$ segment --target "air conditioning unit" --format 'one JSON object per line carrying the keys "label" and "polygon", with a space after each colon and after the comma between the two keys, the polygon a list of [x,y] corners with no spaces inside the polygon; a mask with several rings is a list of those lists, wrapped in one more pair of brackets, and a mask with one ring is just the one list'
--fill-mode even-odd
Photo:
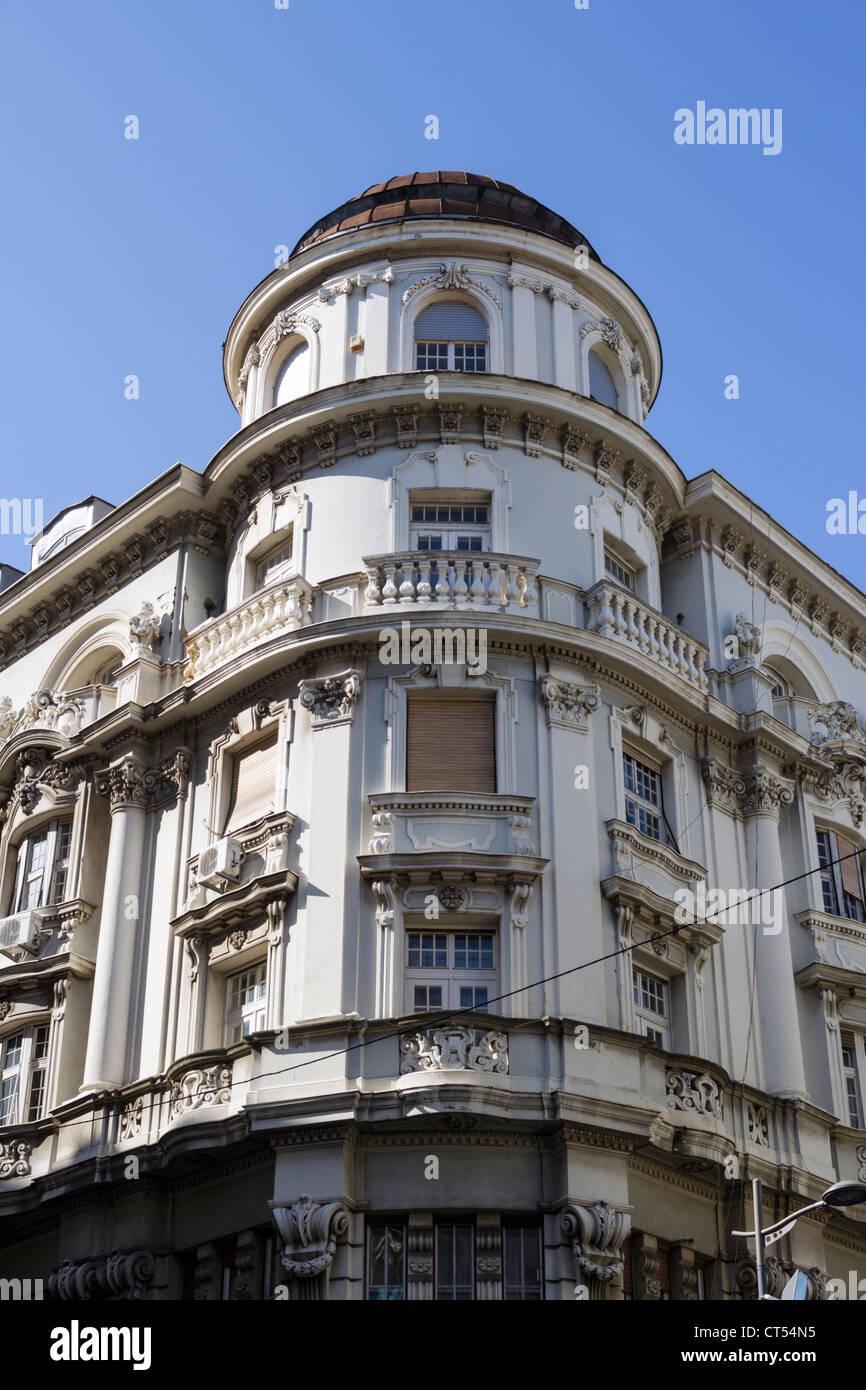
{"label": "air conditioning unit", "polygon": [[41,915],[38,910],[33,909],[0,919],[0,953],[11,954],[20,951],[36,954],[38,946],[40,919]]}
{"label": "air conditioning unit", "polygon": [[239,841],[227,836],[204,850],[200,855],[196,877],[200,884],[216,888],[221,887],[225,880],[238,880],[242,855],[242,849]]}

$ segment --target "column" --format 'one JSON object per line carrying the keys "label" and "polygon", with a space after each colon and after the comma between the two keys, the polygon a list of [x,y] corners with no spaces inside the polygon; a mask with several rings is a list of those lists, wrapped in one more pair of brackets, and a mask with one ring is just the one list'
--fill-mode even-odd
{"label": "column", "polygon": [[577,388],[575,352],[574,310],[567,298],[559,292],[551,290],[550,295],[553,313],[554,375],[556,385],[574,392]]}
{"label": "column", "polygon": [[81,1091],[98,1090],[122,1085],[127,1080],[128,1040],[134,1005],[132,992],[140,911],[141,879],[144,849],[147,788],[145,765],[131,753],[98,777],[98,790],[110,798],[111,826],[105,874],[87,1050]]}
{"label": "column", "polygon": [[[777,934],[769,934],[761,923],[752,927],[728,926],[727,932],[748,931],[755,940],[756,1000],[756,1020],[754,1056],[759,1085],[770,1094],[807,1098],[786,896],[780,889],[775,899],[780,909]],[[792,786],[760,766],[747,779],[744,804],[747,875],[754,875],[756,888],[774,888],[785,880],[779,833],[780,809],[794,800]],[[754,905],[753,917],[769,917],[770,898]]]}
{"label": "column", "polygon": [[[356,958],[358,874],[350,877],[345,870],[346,846],[358,843],[362,808],[357,790],[362,781],[352,773],[352,724],[361,686],[361,673],[350,669],[334,676],[300,681],[300,704],[310,712],[313,742],[309,853],[306,879],[317,891],[307,894],[304,941],[302,1018],[322,1018],[342,1014],[347,996],[356,997],[355,962]],[[356,895],[355,910],[350,910],[350,893]]]}
{"label": "column", "polygon": [[515,280],[512,290],[512,321],[513,369],[515,376],[530,379],[536,379],[538,374],[535,315],[535,295],[533,290]]}

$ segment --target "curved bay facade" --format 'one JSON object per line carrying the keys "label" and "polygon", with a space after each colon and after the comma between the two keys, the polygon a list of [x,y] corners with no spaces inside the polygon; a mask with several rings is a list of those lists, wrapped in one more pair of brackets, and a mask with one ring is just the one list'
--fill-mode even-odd
{"label": "curved bay facade", "polygon": [[[92,497],[45,528],[31,568],[0,595],[0,1266],[7,1277],[43,1278],[56,1299],[733,1299],[754,1297],[755,1265],[738,1231],[749,1223],[748,1179],[763,1178],[766,1224],[818,1197],[833,1181],[866,1177],[866,894],[864,880],[866,599],[715,472],[687,477],[650,434],[646,418],[660,386],[661,348],[646,307],[568,222],[506,184],[445,172],[389,180],[322,219],[243,304],[228,331],[223,369],[241,426],[201,474],[180,464],[114,509]],[[866,1275],[866,1228],[854,1210],[802,1221],[773,1250],[771,1292],[799,1266],[815,1299]]]}

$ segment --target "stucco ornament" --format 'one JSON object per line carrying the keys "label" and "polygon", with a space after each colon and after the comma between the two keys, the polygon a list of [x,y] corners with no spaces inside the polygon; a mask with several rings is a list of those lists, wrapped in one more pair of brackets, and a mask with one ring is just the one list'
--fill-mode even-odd
{"label": "stucco ornament", "polygon": [[757,658],[761,644],[761,629],[751,621],[745,613],[737,613],[735,620],[733,630],[725,639],[725,651],[732,650],[733,654],[728,662],[730,670],[754,663]]}
{"label": "stucco ornament", "polygon": [[563,1231],[571,1239],[577,1282],[596,1281],[602,1285],[620,1281],[623,1268],[622,1247],[631,1230],[631,1214],[615,1210],[604,1200],[587,1205],[571,1204],[565,1208],[562,1217]]}
{"label": "stucco ornament", "polygon": [[138,612],[131,616],[129,623],[130,637],[137,652],[151,652],[157,643],[161,621],[161,616],[149,601],[144,601]]}
{"label": "stucco ornament", "polygon": [[481,1031],[456,1025],[449,1025],[445,1027],[403,1035],[400,1042],[401,1060],[401,1074],[420,1071],[470,1070],[494,1073],[508,1073],[508,1036],[498,1030]]}
{"label": "stucco ornament", "polygon": [[812,730],[810,741],[816,747],[828,742],[846,740],[866,745],[866,730],[861,723],[857,710],[849,703],[840,701],[819,705],[808,712],[808,720]]}
{"label": "stucco ornament", "polygon": [[281,1264],[292,1279],[311,1279],[328,1271],[333,1261],[338,1240],[348,1230],[348,1214],[340,1201],[321,1204],[304,1195],[291,1206],[271,1204],[273,1218],[283,1243]]}

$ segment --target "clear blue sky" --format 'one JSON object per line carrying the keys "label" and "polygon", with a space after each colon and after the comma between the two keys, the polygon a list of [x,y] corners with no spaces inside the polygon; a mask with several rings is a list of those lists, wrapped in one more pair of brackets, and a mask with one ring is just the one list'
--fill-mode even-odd
{"label": "clear blue sky", "polygon": [[[374,182],[412,170],[463,168],[513,182],[571,220],[646,302],[661,333],[665,363],[661,395],[647,423],[689,476],[717,468],[856,584],[866,589],[866,538],[826,534],[826,500],[866,485],[855,421],[864,357],[862,58],[866,25],[861,7],[832,0],[592,0],[586,12],[563,0],[291,0],[287,12],[268,0],[78,0],[0,3],[0,95],[5,213],[0,229],[5,407],[0,496],[44,496],[45,518],[91,491],[119,503],[178,459],[199,470],[238,423],[222,384],[220,346],[237,305],[273,265],[275,245],[290,244],[320,215]],[[774,158],[755,147],[677,146],[673,111],[701,100],[711,106],[783,108],[783,150]],[[0,536],[0,559],[25,567],[28,553],[19,537]],[[740,400],[725,401],[722,381],[729,372],[740,376]],[[140,377],[140,400],[125,401],[122,382],[130,372]],[[122,123],[132,113],[140,119],[140,140],[125,140]],[[424,117],[439,116],[440,140],[424,139]]]}

